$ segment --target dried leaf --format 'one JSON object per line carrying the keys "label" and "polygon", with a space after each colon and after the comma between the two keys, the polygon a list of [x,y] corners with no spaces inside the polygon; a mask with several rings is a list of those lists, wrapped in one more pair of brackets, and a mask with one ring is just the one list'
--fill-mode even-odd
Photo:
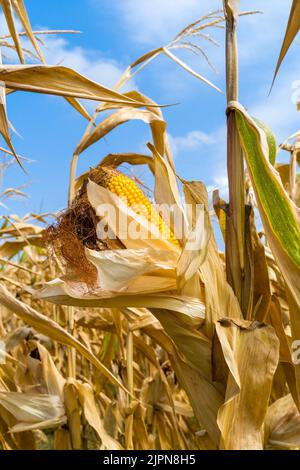
{"label": "dried leaf", "polygon": [[216,324],[216,333],[220,342],[225,360],[229,370],[225,401],[218,414],[218,423],[222,436],[221,445],[227,450],[243,449],[247,450],[254,449],[259,450],[263,448],[261,429],[266,415],[271,389],[273,377],[277,367],[279,358],[279,341],[272,327],[256,322],[250,322],[239,320],[222,319]]}
{"label": "dried leaf", "polygon": [[[214,326],[215,322],[227,315],[231,318],[242,318],[240,307],[231,287],[227,282],[223,264],[220,258],[218,248],[213,233],[212,225],[210,229],[211,236],[208,244],[206,257],[200,268],[201,277],[204,283],[206,311],[205,330],[209,338],[213,338]],[[184,187],[184,191],[187,204],[195,205],[199,204],[203,205],[206,212],[208,212],[208,198],[207,191],[203,183],[195,181],[193,182],[185,182]]]}
{"label": "dried leaf", "polygon": [[299,448],[300,444],[300,414],[294,403],[291,395],[289,394],[275,401],[268,409],[265,422],[265,434],[266,446],[272,448],[285,450]]}
{"label": "dried leaf", "polygon": [[93,100],[117,103],[121,105],[139,105],[136,101],[88,79],[71,69],[63,66],[35,65],[11,65],[13,66],[2,65],[0,68],[0,80],[4,82],[10,89],[57,95],[74,98],[74,97]]}
{"label": "dried leaf", "polygon": [[4,286],[0,285],[0,303],[20,317],[24,321],[29,324],[42,333],[63,344],[66,344],[74,348],[85,357],[102,373],[115,385],[125,390],[125,388],[106,367],[104,367],[98,359],[82,344],[62,327],[52,320],[41,314],[29,306],[14,298]]}

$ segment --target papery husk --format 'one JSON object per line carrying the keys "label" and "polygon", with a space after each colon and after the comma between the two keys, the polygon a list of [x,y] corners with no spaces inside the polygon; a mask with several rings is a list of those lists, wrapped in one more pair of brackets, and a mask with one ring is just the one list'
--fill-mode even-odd
{"label": "papery husk", "polygon": [[223,319],[216,324],[216,334],[221,347],[228,370],[228,375],[225,399],[225,403],[220,407],[218,414],[218,424],[221,431],[221,447],[227,450],[258,450],[263,449],[262,427],[266,416],[271,390],[272,382],[279,360],[279,341],[272,327],[261,323],[242,320]]}

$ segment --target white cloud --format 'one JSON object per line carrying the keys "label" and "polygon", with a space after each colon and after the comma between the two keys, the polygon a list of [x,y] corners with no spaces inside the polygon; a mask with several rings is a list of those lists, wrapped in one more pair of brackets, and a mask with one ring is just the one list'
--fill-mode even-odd
{"label": "white cloud", "polygon": [[159,44],[168,41],[184,27],[189,23],[202,16],[203,12],[211,11],[216,6],[220,6],[220,1],[205,0],[201,2],[198,0],[118,0],[112,4],[121,14],[130,35],[135,41],[146,44]]}
{"label": "white cloud", "polygon": [[58,64],[62,64],[75,70],[91,79],[99,82],[105,86],[112,87],[118,80],[125,69],[125,66],[112,59],[102,58],[99,52],[79,47],[72,47],[68,41],[65,38],[55,37],[46,38],[48,48],[44,52],[46,62],[53,65]]}
{"label": "white cloud", "polygon": [[[226,158],[226,126],[222,125],[216,130],[210,134],[208,134],[198,130],[189,132],[183,136],[173,136],[169,134],[169,138],[172,154],[174,158],[184,156],[185,152],[198,150],[202,151],[199,155],[199,164],[201,167],[201,161],[207,161],[209,157],[209,167],[206,162],[204,166],[209,172],[205,178],[204,174],[202,177],[207,186],[207,189],[210,194],[214,189],[219,189],[221,197],[228,201],[228,184]],[[196,174],[199,174],[198,169]]]}
{"label": "white cloud", "polygon": [[204,145],[210,145],[215,143],[214,137],[203,132],[198,130],[190,131],[185,135],[183,136],[173,136],[169,134],[169,139],[172,152],[175,157],[182,152],[186,151],[195,150]]}
{"label": "white cloud", "polygon": [[[191,22],[212,11],[222,8],[222,0],[168,0],[116,0],[110,4],[110,8],[114,8],[121,17],[122,22],[127,30],[129,36],[136,41],[145,44],[159,45],[168,41],[184,27]],[[240,51],[242,56],[250,58],[259,54],[267,54],[271,51],[262,46],[273,45],[274,38],[282,38],[285,19],[288,17],[290,4],[281,0],[241,0],[241,11],[258,10],[263,11],[264,15],[252,15],[240,18],[239,35],[241,41],[249,44],[249,48],[242,47]],[[98,0],[90,0],[96,8],[103,7]],[[256,49],[255,44],[260,44],[260,49]],[[217,30],[211,30],[213,34]],[[280,25],[282,27],[274,27]]]}
{"label": "white cloud", "polygon": [[[93,80],[98,82],[107,87],[113,87],[117,82],[127,66],[127,64],[122,64],[115,60],[101,56],[101,51],[74,46],[72,46],[66,36],[62,37],[54,35],[45,35],[42,38],[47,47],[43,48],[43,54],[46,60],[49,65],[63,65],[71,68]],[[7,53],[7,59],[10,63],[14,62],[18,63],[17,54],[10,49],[7,51],[4,47],[4,52]],[[3,13],[0,13],[0,28],[4,35],[9,33]],[[34,52],[30,41],[26,38],[22,38],[22,46]],[[17,31],[21,31],[22,27],[18,19],[14,18]],[[130,89],[137,88],[133,80],[130,82]],[[30,62],[31,58],[27,56],[27,61]],[[50,29],[44,26],[43,30]],[[123,92],[129,89],[124,87]]]}
{"label": "white cloud", "polygon": [[[269,125],[277,137],[279,143],[287,138],[289,135],[298,130],[299,113],[296,108],[296,106],[292,101],[292,96],[293,92],[292,87],[292,82],[287,75],[285,80],[286,86],[281,86],[274,89],[270,97],[266,97],[265,100],[257,101],[252,104],[249,111],[252,115],[260,119],[264,122]],[[299,70],[299,77],[300,75],[300,68]]]}
{"label": "white cloud", "polygon": [[226,201],[228,201],[228,187],[227,166],[226,162],[227,136],[226,125],[224,124],[211,135],[214,141],[210,154],[212,159],[211,161],[211,165],[209,168],[209,176],[207,179],[208,186],[207,187],[207,191],[211,192],[216,189],[218,189],[222,198]]}
{"label": "white cloud", "polygon": [[215,186],[219,189],[226,189],[228,186],[228,179],[227,175],[223,174],[225,175],[220,175],[215,177],[214,180]]}
{"label": "white cloud", "polygon": [[251,64],[256,64],[260,61],[273,56],[275,61],[279,53],[280,46],[282,41],[289,13],[290,6],[290,2],[279,0],[242,0],[241,5],[241,10],[259,10],[264,14],[259,14],[251,15],[240,18],[238,35],[239,43],[239,52],[241,65],[246,63]]}
{"label": "white cloud", "polygon": [[224,173],[214,177],[212,182],[213,183],[207,186],[207,191],[211,194],[214,190],[218,189],[221,197],[222,198],[226,201],[230,200],[229,199],[229,195],[228,180],[227,174]]}
{"label": "white cloud", "polygon": [[[214,10],[222,8],[222,0],[161,0],[116,0],[108,7],[114,9],[126,37],[137,43],[144,45],[145,52],[152,47],[157,47],[170,41],[179,30],[202,16]],[[290,7],[289,3],[281,0],[241,0],[241,11],[260,10],[264,13],[240,17],[238,35],[241,78],[246,77],[250,68],[249,80],[253,79],[255,72],[254,66],[260,67],[261,79],[262,83],[270,83],[279,51]],[[218,48],[199,38],[199,42],[212,62],[221,73],[221,80],[225,75],[224,50],[225,35],[223,30],[211,29],[206,32],[219,41],[222,47]],[[204,59],[195,56],[188,51],[174,51],[185,59],[187,63],[218,85],[224,86],[208,67]],[[166,68],[162,70],[172,70],[167,85],[169,93],[183,93],[191,82],[187,80],[182,80],[182,72],[178,69],[165,58]],[[98,9],[100,1],[90,0]],[[200,86],[195,79],[195,86]]]}

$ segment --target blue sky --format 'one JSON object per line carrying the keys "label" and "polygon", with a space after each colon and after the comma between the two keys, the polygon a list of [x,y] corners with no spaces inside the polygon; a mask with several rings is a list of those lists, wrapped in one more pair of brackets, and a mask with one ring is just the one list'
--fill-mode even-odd
{"label": "blue sky", "polygon": [[[221,0],[75,0],[40,2],[33,0],[25,1],[34,29],[75,29],[83,32],[79,35],[50,36],[47,40],[48,48],[43,50],[49,64],[62,63],[107,86],[113,86],[126,66],[148,50],[166,44],[186,24],[221,6]],[[86,127],[86,121],[61,98],[25,93],[16,93],[8,97],[8,117],[20,135],[14,137],[14,145],[19,154],[35,161],[27,167],[27,176],[16,166],[10,167],[6,172],[2,189],[24,185],[29,197],[25,200],[6,200],[7,213],[23,214],[33,211],[56,211],[65,207],[67,202],[69,167],[72,154]],[[209,188],[219,187],[226,195],[226,172],[225,97],[189,75],[165,57],[156,60],[130,83],[129,88],[136,88],[159,103],[178,104],[164,109],[177,170],[183,178],[203,180]],[[291,5],[291,0],[241,0],[241,10],[262,9],[264,14],[240,18],[239,30],[240,72],[240,100],[252,114],[268,123],[276,133],[279,142],[299,129],[299,115],[293,102],[300,85],[300,45],[294,43],[283,65],[270,98],[268,93]],[[106,138],[81,155],[78,169],[80,173],[96,163],[109,152],[146,152],[145,143],[151,138],[147,127],[140,123],[130,123],[117,129]],[[182,51],[179,56],[225,91],[224,30],[211,30],[210,34],[220,42],[220,48],[202,40],[202,45],[219,72],[216,76],[202,59]],[[147,178],[143,169],[138,176]],[[94,102],[88,108],[92,111]]]}

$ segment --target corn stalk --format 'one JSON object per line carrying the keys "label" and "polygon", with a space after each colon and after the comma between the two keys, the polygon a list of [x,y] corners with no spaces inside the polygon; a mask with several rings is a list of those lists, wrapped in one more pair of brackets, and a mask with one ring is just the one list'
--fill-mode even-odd
{"label": "corn stalk", "polygon": [[[229,192],[229,202],[226,227],[226,256],[227,278],[233,289],[238,299],[241,306],[243,305],[243,282],[245,263],[245,254],[244,245],[245,235],[244,231],[245,217],[244,209],[245,205],[244,174],[244,168],[243,155],[233,115],[229,110],[227,116],[227,161]],[[224,0],[224,10],[226,22],[226,82],[227,104],[233,101],[238,101],[238,90],[239,86],[238,65],[237,28],[239,9],[239,0]]]}

